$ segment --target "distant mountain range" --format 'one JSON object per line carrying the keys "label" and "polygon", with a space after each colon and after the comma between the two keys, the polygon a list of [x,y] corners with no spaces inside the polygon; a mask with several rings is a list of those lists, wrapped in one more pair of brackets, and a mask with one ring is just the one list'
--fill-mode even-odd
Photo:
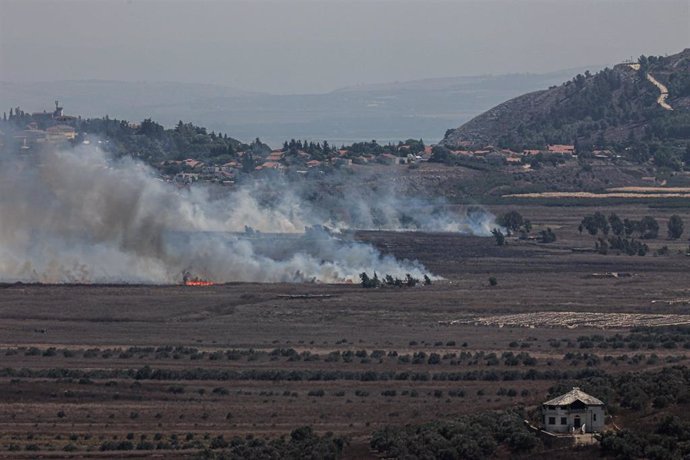
{"label": "distant mountain range", "polygon": [[458,128],[447,132],[443,142],[448,147],[471,146],[493,146],[518,150],[542,147],[547,144],[578,144],[595,148],[617,146],[627,150],[639,148],[641,143],[648,146],[641,154],[642,161],[660,145],[677,150],[687,147],[690,137],[690,48],[674,55],[641,57],[637,62],[622,63],[593,74],[587,72],[549,89],[527,93],[496,106],[467,122]]}
{"label": "distant mountain range", "polygon": [[0,111],[19,106],[27,112],[52,110],[54,100],[59,99],[67,114],[95,117],[106,116],[134,121],[150,118],[171,127],[180,120],[205,126],[210,130],[219,131],[246,142],[258,137],[275,147],[290,139],[326,140],[336,145],[375,139],[380,143],[393,142],[410,138],[422,138],[428,143],[440,141],[449,127],[456,126],[500,102],[526,92],[548,87],[570,78],[585,69],[571,69],[545,74],[520,74],[442,78],[347,87],[324,94],[294,95],[276,95],[244,91],[224,86],[167,82],[79,81],[54,81],[23,83],[0,81]]}

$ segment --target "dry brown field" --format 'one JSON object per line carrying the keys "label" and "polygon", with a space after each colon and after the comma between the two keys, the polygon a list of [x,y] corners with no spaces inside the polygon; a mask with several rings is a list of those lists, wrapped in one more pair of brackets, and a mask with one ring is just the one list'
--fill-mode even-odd
{"label": "dry brown field", "polygon": [[[480,411],[524,406],[529,410],[543,401],[558,379],[503,379],[508,372],[599,369],[614,373],[650,370],[674,363],[687,364],[690,351],[681,344],[674,349],[581,348],[578,336],[628,334],[631,326],[650,324],[662,317],[665,325],[690,322],[690,257],[686,257],[688,229],[681,240],[666,240],[665,223],[676,212],[690,225],[690,211],[628,205],[605,208],[534,206],[517,208],[540,229],[550,227],[559,238],[549,245],[509,238],[507,246],[497,247],[493,239],[447,234],[376,232],[358,232],[355,237],[399,258],[417,259],[442,280],[412,288],[364,289],[357,285],[288,284],[228,284],[205,287],[168,286],[38,285],[11,284],[0,286],[0,458],[192,458],[216,436],[277,437],[303,425],[349,437],[345,458],[375,458],[366,445],[373,430],[384,425],[416,423]],[[661,223],[660,238],[649,241],[650,253],[644,257],[576,252],[572,248],[593,248],[595,239],[576,230],[581,217],[596,210],[636,219],[651,214]],[[163,444],[156,450],[99,451],[105,441]],[[564,357],[566,353],[592,353],[601,358],[594,364]],[[466,376],[473,371],[485,377],[451,380],[450,374]],[[612,314],[603,321],[588,321],[600,314]],[[667,245],[668,255],[652,254]],[[496,277],[497,286],[489,286],[488,277]],[[499,214],[509,208],[495,207],[490,210]],[[577,320],[562,323],[562,314]],[[497,379],[486,377],[486,372],[497,372]],[[505,352],[519,357],[516,365]]]}

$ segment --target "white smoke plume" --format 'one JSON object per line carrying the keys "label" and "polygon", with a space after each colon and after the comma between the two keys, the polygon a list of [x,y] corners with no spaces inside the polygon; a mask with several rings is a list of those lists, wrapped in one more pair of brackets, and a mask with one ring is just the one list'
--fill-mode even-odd
{"label": "white smoke plume", "polygon": [[494,215],[479,206],[449,206],[435,191],[436,196],[430,197],[420,192],[412,193],[404,186],[396,185],[396,177],[376,175],[369,177],[363,172],[360,177],[345,170],[332,172],[316,180],[305,180],[299,176],[286,179],[277,176],[265,181],[256,181],[244,189],[249,195],[261,201],[278,203],[278,208],[290,215],[289,221],[298,220],[297,231],[301,231],[304,225],[324,225],[335,230],[376,230],[399,231],[448,232],[479,236],[491,236],[491,230],[497,227]]}
{"label": "white smoke plume", "polygon": [[298,193],[285,189],[266,198],[255,185],[243,186],[221,199],[211,199],[208,189],[194,187],[189,190],[179,190],[157,178],[151,169],[139,162],[126,158],[116,160],[90,145],[73,149],[32,153],[26,156],[4,155],[0,158],[0,281],[9,282],[180,283],[184,271],[215,282],[243,281],[272,282],[308,281],[331,282],[356,281],[359,273],[365,271],[402,277],[407,273],[419,278],[427,272],[421,264],[383,255],[370,245],[335,238],[323,232],[313,231],[301,236],[269,235],[262,238],[245,237],[237,234],[249,227],[262,232],[301,233],[307,225],[318,223],[324,210],[309,209]]}

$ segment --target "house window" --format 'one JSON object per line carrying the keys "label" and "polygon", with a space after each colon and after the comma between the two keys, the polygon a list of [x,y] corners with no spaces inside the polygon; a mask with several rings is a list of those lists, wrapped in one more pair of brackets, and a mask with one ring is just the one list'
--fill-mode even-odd
{"label": "house window", "polygon": [[561,417],[560,423],[562,424],[560,425],[566,425],[567,423],[567,418],[565,417]]}
{"label": "house window", "polygon": [[556,421],[555,423],[555,417],[549,417],[549,419],[548,424],[551,425],[555,425]]}
{"label": "house window", "polygon": [[593,415],[593,421],[596,421],[597,419],[597,414],[595,413],[591,414]]}

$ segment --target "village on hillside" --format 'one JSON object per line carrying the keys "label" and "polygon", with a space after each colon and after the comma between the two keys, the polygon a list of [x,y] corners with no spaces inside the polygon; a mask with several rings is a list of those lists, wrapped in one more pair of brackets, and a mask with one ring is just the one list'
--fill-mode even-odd
{"label": "village on hillside", "polygon": [[[11,136],[16,142],[21,150],[30,150],[48,144],[60,144],[75,140],[77,132],[75,128],[77,117],[66,115],[56,99],[54,110],[38,112],[27,114],[21,111],[19,107],[10,109],[8,118],[6,113],[2,114],[4,124],[16,120],[29,121],[20,129],[12,132]],[[0,131],[0,147],[8,146],[10,134]]]}
{"label": "village on hillside", "polygon": [[[0,148],[11,146],[26,153],[47,147],[66,147],[94,144],[110,152],[111,143],[117,143],[121,132],[132,138],[146,137],[156,139],[160,132],[192,132],[194,147],[186,151],[183,146],[173,155],[155,159],[142,148],[126,153],[144,160],[157,170],[165,180],[183,186],[196,182],[217,183],[231,187],[240,174],[319,174],[331,168],[351,168],[356,165],[405,166],[412,167],[423,162],[454,164],[484,164],[526,170],[539,167],[542,162],[556,164],[578,157],[576,145],[562,144],[547,145],[540,149],[526,149],[519,151],[493,146],[461,146],[451,149],[441,145],[426,145],[423,140],[410,139],[393,144],[381,145],[374,140],[333,148],[327,141],[319,142],[295,140],[286,141],[281,148],[271,148],[257,139],[249,145],[190,124],[181,123],[170,131],[150,120],[138,123],[108,119],[87,120],[80,116],[66,115],[62,106],[55,100],[55,110],[27,113],[17,107],[4,114],[0,132]],[[595,150],[587,153],[593,158],[608,159],[617,156],[609,150]],[[110,129],[113,124],[117,130]]]}

